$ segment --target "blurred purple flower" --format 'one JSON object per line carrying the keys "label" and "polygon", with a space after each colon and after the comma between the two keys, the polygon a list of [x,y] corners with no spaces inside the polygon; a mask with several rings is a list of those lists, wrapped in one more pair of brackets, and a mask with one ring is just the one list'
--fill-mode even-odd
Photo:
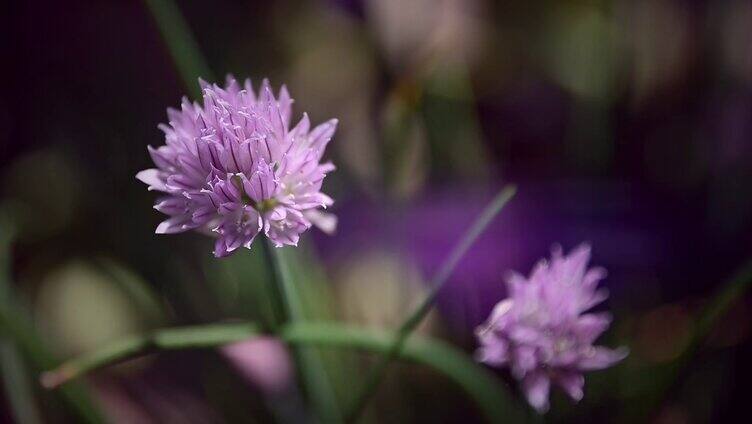
{"label": "blurred purple flower", "polygon": [[221,348],[221,353],[231,362],[247,381],[252,382],[262,389],[269,393],[281,393],[292,383],[293,373],[291,359],[283,343],[276,339],[269,337],[263,337],[229,344]]}
{"label": "blurred purple flower", "polygon": [[513,376],[519,380],[529,403],[540,412],[547,411],[549,404],[550,383],[558,384],[573,400],[578,401],[583,397],[584,371],[604,369],[623,359],[627,354],[625,347],[614,350],[591,344],[610,326],[611,316],[606,313],[583,313],[607,298],[606,289],[597,289],[598,282],[607,275],[603,268],[587,268],[590,257],[590,246],[582,245],[564,257],[560,248],[553,249],[551,261],[540,261],[534,268],[529,278],[513,272],[507,279],[508,297],[497,304],[487,322],[477,329],[477,335],[481,345],[476,354],[478,360],[490,365],[509,367]]}
{"label": "blurred purple flower", "polygon": [[263,81],[257,97],[248,79],[242,87],[229,75],[225,88],[199,80],[204,93],[203,105],[183,99],[181,110],[168,109],[169,125],[159,125],[165,135],[166,145],[148,149],[157,168],[140,171],[136,178],[149,185],[149,189],[167,194],[156,201],[154,208],[170,217],[155,229],[158,234],[209,229],[218,235],[214,251],[216,257],[227,256],[241,246],[249,248],[256,235],[262,231],[276,246],[297,245],[300,235],[313,224],[326,231],[332,231],[336,225],[336,219],[320,210],[332,204],[334,200],[320,191],[325,175],[335,168],[331,163],[321,163],[322,156],[336,129],[337,120],[330,120],[312,129],[307,114],[290,130],[292,100],[285,86],[281,88],[278,99],[274,95],[267,79]]}
{"label": "blurred purple flower", "polygon": [[[476,242],[457,268],[439,296],[438,306],[449,327],[460,334],[471,332],[486,318],[497,301],[507,295],[504,285],[499,283],[499,270],[527,268],[537,261],[542,250],[547,250],[555,239],[566,245],[573,245],[583,238],[589,239],[597,249],[597,259],[615,273],[608,281],[609,288],[623,302],[651,291],[634,291],[633,286],[655,284],[656,269],[667,281],[681,281],[683,268],[666,269],[667,264],[678,263],[687,256],[683,249],[686,243],[675,243],[690,234],[680,221],[666,221],[672,218],[671,210],[659,210],[649,197],[631,191],[619,184],[590,184],[579,182],[554,185],[541,185],[521,182],[519,193]],[[480,210],[487,204],[490,194],[473,186],[463,186],[458,188],[427,191],[399,209],[382,203],[350,197],[338,207],[338,214],[342,219],[335,238],[316,235],[316,241],[322,257],[332,269],[339,269],[366,250],[379,249],[396,252],[407,261],[415,262],[425,277],[434,274]]]}

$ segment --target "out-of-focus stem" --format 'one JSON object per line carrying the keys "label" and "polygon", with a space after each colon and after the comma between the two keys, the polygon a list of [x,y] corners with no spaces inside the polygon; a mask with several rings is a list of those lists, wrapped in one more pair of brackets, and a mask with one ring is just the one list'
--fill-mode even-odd
{"label": "out-of-focus stem", "polygon": [[678,388],[694,357],[702,347],[707,338],[729,308],[749,290],[752,285],[752,260],[743,266],[725,283],[700,314],[695,329],[687,346],[678,358],[666,365],[667,369],[664,377],[656,383],[655,395],[648,400],[648,407],[644,411],[649,414],[653,412]]}
{"label": "out-of-focus stem", "polygon": [[34,424],[43,422],[39,413],[37,402],[35,401],[34,392],[28,378],[27,369],[24,359],[17,348],[14,343],[8,340],[0,339],[0,373],[1,373],[6,396],[16,422]]}
{"label": "out-of-focus stem", "polygon": [[[261,329],[252,323],[230,323],[157,330],[147,334],[115,342],[99,350],[67,362],[58,368],[47,373],[42,377],[47,388],[54,388],[94,370],[153,352],[197,348],[211,348],[261,335]],[[479,406],[490,422],[519,422],[522,411],[509,401],[509,394],[496,378],[462,352],[441,341],[415,337],[407,341],[399,353],[400,358],[429,366],[444,374],[459,385]],[[332,323],[298,323],[282,326],[273,335],[288,343],[297,345],[352,349],[377,353],[387,352],[391,348],[394,334]]]}
{"label": "out-of-focus stem", "polygon": [[[20,362],[8,363],[16,353],[21,353],[35,370],[51,368],[57,361],[39,337],[26,309],[15,295],[11,283],[11,275],[10,270],[11,258],[10,249],[15,233],[15,227],[4,209],[4,205],[0,205],[0,337],[4,352],[1,359],[3,368],[12,367],[15,373],[24,373],[24,369],[18,369]],[[99,423],[104,421],[102,415],[90,399],[83,387],[76,385],[62,389],[61,397],[75,414],[80,422]],[[19,395],[24,389],[20,387],[15,387],[18,392],[10,395]]]}
{"label": "out-of-focus stem", "polygon": [[697,324],[693,339],[696,345],[705,340],[711,331],[722,317],[725,312],[749,289],[752,284],[752,260],[739,269],[733,276],[721,289],[707,306],[704,310]]}
{"label": "out-of-focus stem", "polygon": [[193,37],[188,25],[181,12],[173,0],[144,0],[157,25],[186,88],[190,91],[194,98],[201,98],[202,94],[197,82],[199,77],[210,80],[214,79],[210,69],[200,52],[198,44]]}
{"label": "out-of-focus stem", "polygon": [[500,191],[483,211],[457,244],[439,270],[431,281],[429,293],[421,304],[401,325],[390,347],[368,374],[361,390],[356,393],[355,399],[345,417],[347,422],[355,421],[361,415],[367,404],[378,388],[391,362],[398,356],[407,339],[428,313],[431,309],[442,287],[446,283],[458,264],[473,244],[513,196],[516,192],[516,186],[506,186]]}
{"label": "out-of-focus stem", "polygon": [[128,337],[112,343],[101,349],[67,362],[54,370],[43,373],[40,378],[42,386],[49,389],[55,388],[90,371],[112,364],[118,363],[133,357],[140,356],[153,352],[165,350],[207,348],[239,341],[261,334],[260,328],[252,323],[234,323],[230,324],[220,324],[159,330],[143,335]]}
{"label": "out-of-focus stem", "polygon": [[[341,418],[334,393],[319,353],[309,347],[297,347],[294,352],[299,371],[308,395],[312,402],[322,422],[331,423],[341,422]],[[285,319],[284,323],[297,323],[303,321],[305,313],[302,301],[283,250],[273,247],[270,240],[264,239],[265,247],[270,264],[274,271],[274,284],[278,289],[274,293],[278,296],[284,312]]]}

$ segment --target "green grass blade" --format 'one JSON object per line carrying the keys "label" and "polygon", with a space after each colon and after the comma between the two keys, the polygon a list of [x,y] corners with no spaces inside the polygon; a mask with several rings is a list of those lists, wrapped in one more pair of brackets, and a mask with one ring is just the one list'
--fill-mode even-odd
{"label": "green grass blade", "polygon": [[[39,337],[28,312],[23,306],[21,301],[15,297],[11,283],[10,266],[10,247],[14,238],[15,228],[9,217],[6,210],[0,209],[0,336],[5,339],[4,343],[11,343],[10,348],[24,356],[29,362],[33,370],[37,371],[51,368],[58,363],[54,356],[45,345]],[[71,411],[79,418],[80,422],[95,423],[100,423],[104,421],[101,413],[89,397],[85,389],[80,385],[71,385],[61,390],[61,397],[66,403]],[[5,362],[9,358],[4,354],[3,361],[3,367],[16,366]]]}
{"label": "green grass blade", "polygon": [[199,77],[209,80],[213,80],[213,76],[187,23],[180,10],[173,0],[144,0],[145,3],[156,23],[185,86],[197,100],[203,96],[197,81]]}
{"label": "green grass blade", "polygon": [[[335,395],[319,352],[309,347],[301,347],[296,349],[296,355],[304,385],[309,396],[322,422],[332,423],[341,422],[341,416]],[[283,249],[274,248],[269,240],[264,240],[274,269],[284,309],[290,323],[299,323],[305,319],[305,312],[303,303],[292,274],[287,256],[288,252]]]}
{"label": "green grass blade", "polygon": [[13,342],[6,340],[0,340],[0,371],[2,375],[4,390],[16,422],[33,424],[42,423],[42,420],[35,399],[33,390],[28,378],[26,365],[20,353]]}
{"label": "green grass blade", "polygon": [[430,311],[442,287],[447,281],[460,261],[481,234],[516,193],[516,186],[506,186],[499,192],[479,216],[452,251],[431,282],[429,293],[416,310],[404,321],[390,347],[368,374],[362,387],[357,393],[345,417],[347,422],[355,421],[361,415],[367,404],[378,388],[391,362],[397,357],[405,342],[420,323]]}
{"label": "green grass blade", "polygon": [[675,359],[670,362],[655,369],[654,374],[653,390],[644,399],[640,399],[639,408],[643,416],[655,413],[665,400],[671,397],[673,393],[681,387],[681,383],[687,378],[686,374],[695,356],[701,349],[708,337],[726,313],[752,286],[752,261],[742,266],[730,279],[725,282],[704,308],[700,314],[690,340],[683,352]]}

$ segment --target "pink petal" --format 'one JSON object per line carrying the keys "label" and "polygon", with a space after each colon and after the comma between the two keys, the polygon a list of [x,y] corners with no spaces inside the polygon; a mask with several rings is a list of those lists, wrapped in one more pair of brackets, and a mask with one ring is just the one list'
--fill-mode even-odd
{"label": "pink petal", "polygon": [[304,215],[310,222],[326,234],[331,235],[336,231],[337,223],[338,221],[335,215],[323,212],[317,209],[313,209],[305,212]]}
{"label": "pink petal", "polygon": [[161,172],[157,169],[149,169],[138,172],[135,177],[140,181],[148,185],[149,190],[167,191],[165,184],[161,176]]}
{"label": "pink petal", "polygon": [[583,398],[584,376],[582,374],[574,372],[562,372],[556,376],[555,381],[576,403]]}
{"label": "pink petal", "polygon": [[546,412],[549,407],[549,402],[550,380],[543,370],[528,374],[522,382],[523,391],[529,403],[540,413]]}
{"label": "pink petal", "polygon": [[587,349],[589,350],[583,354],[578,364],[578,369],[585,371],[605,369],[624,359],[628,354],[628,350],[624,348],[613,349],[598,346]]}

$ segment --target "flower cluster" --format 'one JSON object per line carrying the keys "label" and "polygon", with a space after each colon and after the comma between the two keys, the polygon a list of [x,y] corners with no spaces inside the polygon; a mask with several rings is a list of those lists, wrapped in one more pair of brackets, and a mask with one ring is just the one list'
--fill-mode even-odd
{"label": "flower cluster", "polygon": [[242,246],[248,248],[258,233],[263,232],[277,247],[297,244],[300,234],[314,225],[329,233],[336,225],[336,218],[321,211],[334,201],[321,191],[323,179],[335,167],[330,163],[321,163],[322,156],[336,129],[337,120],[330,120],[311,129],[307,114],[290,130],[293,101],[284,85],[275,98],[268,80],[263,81],[257,95],[248,79],[242,87],[229,75],[225,88],[200,81],[203,92],[203,105],[183,99],[181,110],[168,109],[169,125],[159,125],[165,135],[165,145],[148,149],[156,167],[139,172],[136,177],[152,189],[165,193],[153,207],[169,217],[156,228],[157,233],[174,233],[192,230],[209,230],[217,234],[214,253],[218,257],[227,256]]}
{"label": "flower cluster", "polygon": [[610,326],[610,316],[606,313],[584,313],[607,298],[606,289],[597,289],[598,282],[606,276],[603,268],[587,268],[590,257],[590,248],[583,244],[565,257],[559,248],[554,249],[550,262],[543,260],[535,266],[529,278],[513,273],[507,279],[508,297],[496,305],[487,322],[477,329],[477,333],[481,346],[477,352],[477,359],[489,365],[508,367],[515,378],[521,381],[523,391],[530,404],[540,412],[547,411],[551,383],[557,384],[575,401],[582,399],[584,382],[583,372],[606,368],[623,359],[628,354],[624,348],[613,350],[592,344]]}

